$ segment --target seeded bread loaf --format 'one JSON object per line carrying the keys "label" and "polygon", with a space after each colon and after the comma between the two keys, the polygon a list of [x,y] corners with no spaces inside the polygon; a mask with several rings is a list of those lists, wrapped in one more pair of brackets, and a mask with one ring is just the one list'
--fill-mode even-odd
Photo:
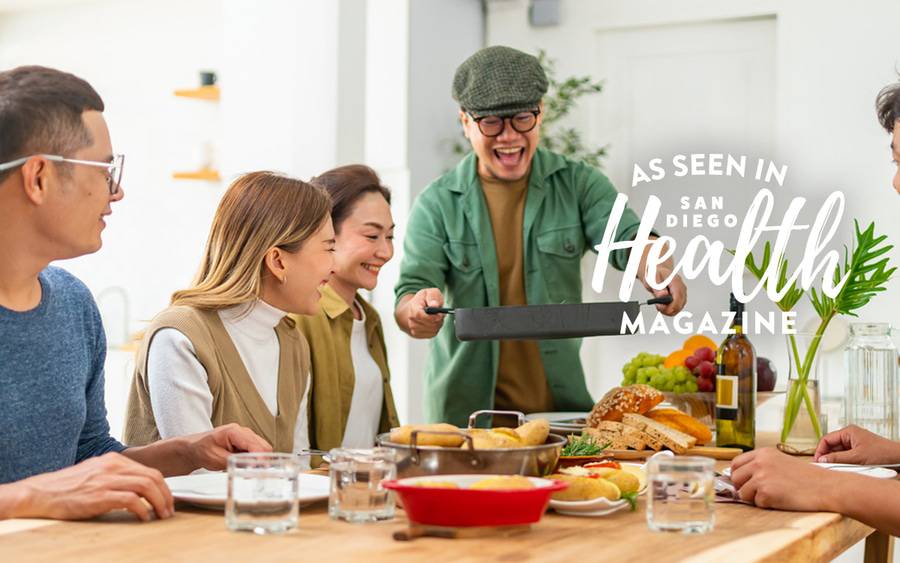
{"label": "seeded bread loaf", "polygon": [[637,384],[624,387],[616,387],[609,391],[594,407],[587,420],[588,426],[598,428],[600,423],[604,421],[622,421],[624,413],[632,413],[643,414],[662,402],[664,396],[659,391],[647,385]]}

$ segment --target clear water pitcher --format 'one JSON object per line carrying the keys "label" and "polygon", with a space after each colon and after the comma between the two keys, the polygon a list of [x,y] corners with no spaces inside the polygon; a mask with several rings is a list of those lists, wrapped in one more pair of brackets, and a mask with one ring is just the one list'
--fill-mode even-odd
{"label": "clear water pitcher", "polygon": [[897,350],[890,336],[891,328],[888,323],[851,323],[851,338],[845,349],[845,357],[848,375],[846,401],[847,424],[855,424],[882,436],[894,440],[898,439],[898,368],[898,355]]}

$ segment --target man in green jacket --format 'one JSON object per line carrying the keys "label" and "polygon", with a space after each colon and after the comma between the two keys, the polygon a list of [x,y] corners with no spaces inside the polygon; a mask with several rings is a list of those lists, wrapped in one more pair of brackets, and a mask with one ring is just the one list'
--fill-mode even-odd
{"label": "man in green jacket", "polygon": [[[526,412],[590,410],[594,403],[587,389],[579,356],[580,340],[461,342],[456,339],[452,323],[444,323],[444,315],[426,315],[425,306],[443,306],[445,289],[449,306],[470,307],[581,302],[581,259],[585,252],[601,242],[617,192],[602,172],[538,147],[547,77],[535,57],[507,47],[497,46],[480,50],[460,65],[454,78],[453,97],[460,105],[460,119],[473,151],[453,169],[430,184],[416,200],[406,231],[400,277],[396,289],[395,317],[400,328],[415,338],[435,338],[425,372],[427,419],[463,425],[471,412],[482,409],[515,410]],[[652,290],[643,278],[643,262],[637,278],[656,295],[672,294],[672,304],[657,307],[665,314],[675,315],[686,303],[686,289],[680,277],[674,277],[667,289]],[[626,209],[617,226],[615,241],[632,240],[638,232],[639,220],[633,211]],[[610,255],[611,264],[622,271],[628,260],[628,253],[619,249]],[[657,269],[657,280],[663,280],[673,269],[670,261]]]}

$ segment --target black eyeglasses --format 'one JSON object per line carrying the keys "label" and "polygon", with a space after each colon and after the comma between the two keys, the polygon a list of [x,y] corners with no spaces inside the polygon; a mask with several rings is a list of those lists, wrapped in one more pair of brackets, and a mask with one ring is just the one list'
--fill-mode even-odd
{"label": "black eyeglasses", "polygon": [[540,110],[533,110],[531,111],[521,112],[509,117],[489,116],[475,117],[470,113],[469,115],[477,125],[481,133],[487,137],[496,137],[502,134],[505,128],[506,121],[508,120],[513,130],[523,134],[529,132],[535,128]]}

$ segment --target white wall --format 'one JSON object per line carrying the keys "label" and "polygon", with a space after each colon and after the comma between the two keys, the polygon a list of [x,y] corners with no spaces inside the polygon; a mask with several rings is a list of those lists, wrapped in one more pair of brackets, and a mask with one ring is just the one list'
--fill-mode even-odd
{"label": "white wall", "polygon": [[[414,198],[433,180],[456,164],[457,157],[451,151],[451,143],[460,138],[460,127],[457,116],[458,107],[451,96],[452,79],[458,64],[484,45],[484,18],[481,0],[416,0],[410,3],[409,30],[409,102],[408,147],[410,178],[410,197]],[[430,341],[397,338],[394,342],[405,346],[409,369],[408,391],[409,399],[408,421],[424,421],[423,400],[424,389],[423,376]]]}

